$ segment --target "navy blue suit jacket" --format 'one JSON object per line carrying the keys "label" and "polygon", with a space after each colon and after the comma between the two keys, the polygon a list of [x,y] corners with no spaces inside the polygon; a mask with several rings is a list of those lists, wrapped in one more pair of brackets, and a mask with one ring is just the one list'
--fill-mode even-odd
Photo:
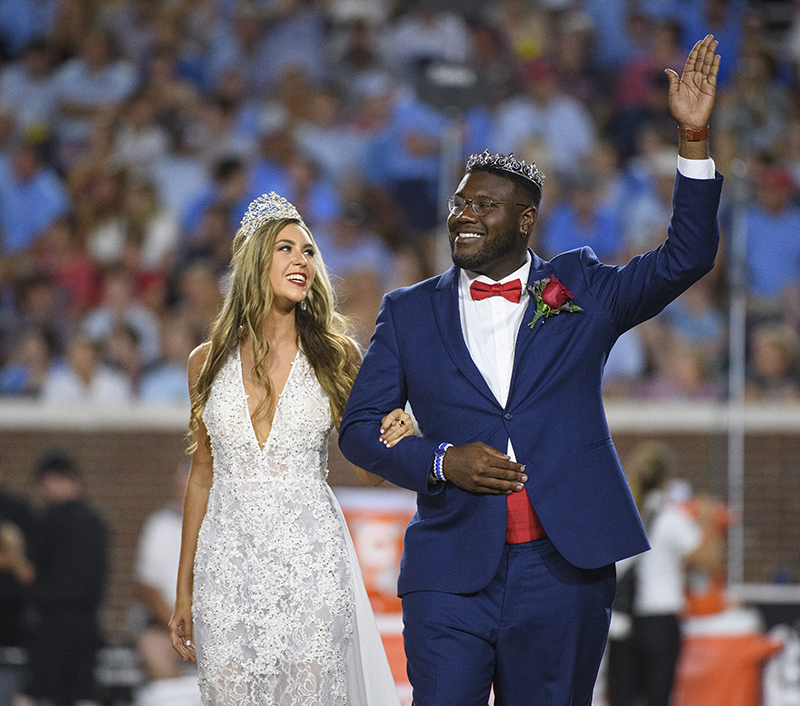
{"label": "navy blue suit jacket", "polygon": [[[466,593],[484,589],[497,570],[505,542],[506,496],[469,493],[450,483],[428,484],[435,449],[444,441],[457,445],[479,440],[505,452],[509,438],[529,478],[525,488],[552,543],[571,564],[592,569],[647,550],[648,543],[608,428],[602,401],[602,372],[608,353],[621,333],[654,315],[713,267],[718,245],[717,212],[723,179],[696,180],[677,175],[668,239],[662,245],[621,267],[601,264],[590,248],[569,251],[547,262],[532,254],[529,284],[554,274],[574,295],[573,302],[584,310],[539,320],[533,329],[528,328],[536,307],[529,303],[518,334],[510,391],[505,408],[496,400],[471,358],[462,335],[457,295],[459,271],[455,266],[442,275],[385,295],[372,339],[350,397],[339,432],[339,444],[347,460],[417,494],[417,511],[407,527],[398,587],[400,595],[416,589]],[[380,421],[387,411],[404,405],[409,401],[423,435],[405,438],[390,450],[379,442]]]}

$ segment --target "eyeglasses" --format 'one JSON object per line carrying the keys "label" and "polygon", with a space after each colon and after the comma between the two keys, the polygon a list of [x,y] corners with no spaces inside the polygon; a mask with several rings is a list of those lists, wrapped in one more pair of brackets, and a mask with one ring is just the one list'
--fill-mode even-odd
{"label": "eyeglasses", "polygon": [[450,212],[453,216],[458,217],[463,214],[468,205],[472,204],[472,210],[476,217],[484,217],[495,207],[502,204],[510,204],[528,207],[528,205],[523,203],[499,201],[490,199],[486,197],[477,197],[474,199],[464,199],[463,197],[455,195],[447,200],[447,204]]}

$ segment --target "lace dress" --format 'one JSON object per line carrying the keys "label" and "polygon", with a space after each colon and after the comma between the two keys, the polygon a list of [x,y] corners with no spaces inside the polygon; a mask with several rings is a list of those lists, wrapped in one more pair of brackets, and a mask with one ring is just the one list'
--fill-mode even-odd
{"label": "lace dress", "polygon": [[326,481],[328,437],[332,428],[329,401],[302,352],[298,352],[277,406],[270,435],[263,448],[259,445],[250,418],[243,381],[239,350],[225,362],[213,383],[203,416],[211,441],[215,474],[207,509],[199,534],[194,571],[193,623],[198,657],[199,684],[205,706],[383,706],[400,704],[341,510]]}

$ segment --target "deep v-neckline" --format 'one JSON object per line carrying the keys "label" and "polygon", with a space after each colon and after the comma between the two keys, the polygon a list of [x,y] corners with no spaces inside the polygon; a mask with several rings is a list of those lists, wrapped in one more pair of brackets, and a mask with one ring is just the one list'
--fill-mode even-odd
{"label": "deep v-neckline", "polygon": [[293,377],[295,368],[301,352],[299,347],[292,361],[289,373],[279,394],[277,400],[270,424],[269,431],[262,446],[259,440],[253,421],[248,402],[249,396],[245,387],[243,366],[241,352],[241,346],[237,346],[237,358],[240,386],[251,433],[257,447],[263,452],[267,447],[271,438],[275,422],[284,393]]}

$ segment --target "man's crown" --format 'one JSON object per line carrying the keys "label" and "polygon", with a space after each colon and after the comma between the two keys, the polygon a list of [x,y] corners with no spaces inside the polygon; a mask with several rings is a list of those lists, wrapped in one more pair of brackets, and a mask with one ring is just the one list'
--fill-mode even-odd
{"label": "man's crown", "polygon": [[305,225],[299,213],[293,205],[273,191],[254,199],[249,206],[241,222],[241,229],[245,237],[249,237],[266,222],[283,218],[297,219],[301,224]]}
{"label": "man's crown", "polygon": [[491,155],[487,148],[482,154],[472,154],[467,162],[466,169],[467,174],[474,169],[486,168],[495,169],[515,174],[533,183],[541,193],[545,175],[538,170],[534,162],[527,164],[522,160],[518,160],[511,153],[507,156],[499,154]]}

